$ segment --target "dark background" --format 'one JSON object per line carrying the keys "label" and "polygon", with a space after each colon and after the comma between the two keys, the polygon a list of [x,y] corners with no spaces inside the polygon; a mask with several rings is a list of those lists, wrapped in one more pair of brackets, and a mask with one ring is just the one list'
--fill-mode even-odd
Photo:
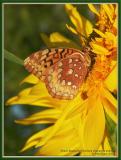
{"label": "dark background", "polygon": [[[59,32],[73,40],[78,41],[76,37],[68,31],[65,24],[71,24],[68,16],[66,12],[63,4],[57,4],[59,5],[53,4],[54,5],[46,4],[48,5],[42,4],[34,4],[30,5],[20,4],[5,4],[4,7],[4,46],[8,51],[21,58],[21,59],[25,59],[29,54],[38,50],[42,48],[47,48],[41,38],[40,33],[44,33],[49,36],[52,32]],[[38,111],[40,107],[35,107],[24,105],[25,106],[15,105],[13,106],[5,106],[4,111],[5,115],[4,116],[4,156],[29,155],[33,155],[34,149],[27,151],[23,153],[19,153],[19,151],[24,144],[27,139],[33,134],[40,130],[44,126],[36,125],[24,126],[13,123],[15,119],[23,118],[29,115]],[[12,62],[5,60],[4,63],[4,72],[5,70],[4,79],[4,95],[5,101],[11,97],[16,95],[23,87],[18,84],[28,75],[28,72],[21,66]],[[89,15],[87,5],[77,5],[78,11],[89,19]]]}

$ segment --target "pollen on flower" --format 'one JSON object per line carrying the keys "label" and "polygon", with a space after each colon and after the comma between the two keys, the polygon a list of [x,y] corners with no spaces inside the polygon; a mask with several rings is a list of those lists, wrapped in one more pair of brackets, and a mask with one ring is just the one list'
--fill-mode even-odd
{"label": "pollen on flower", "polygon": [[105,57],[100,57],[100,56],[96,58],[96,61],[93,67],[93,69],[89,74],[87,81],[88,85],[90,86],[94,86],[98,84],[98,86],[100,82],[105,80],[105,79],[111,71],[111,69],[110,60],[109,60]]}
{"label": "pollen on flower", "polygon": [[113,33],[117,33],[116,29],[113,25],[113,22],[114,24],[116,17],[117,19],[116,12],[116,6],[115,5],[111,7],[112,6],[106,5],[101,5],[99,16],[99,19],[97,25],[98,26],[100,30],[104,32],[105,31],[111,31]]}
{"label": "pollen on flower", "polygon": [[107,17],[105,14],[104,10],[101,10],[100,13],[99,20],[97,24],[98,25],[100,30],[103,31],[105,31],[106,27],[108,22]]}

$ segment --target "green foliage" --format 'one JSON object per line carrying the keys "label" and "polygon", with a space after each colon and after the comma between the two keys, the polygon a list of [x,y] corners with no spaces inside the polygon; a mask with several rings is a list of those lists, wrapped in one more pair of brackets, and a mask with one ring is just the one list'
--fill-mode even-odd
{"label": "green foliage", "polygon": [[12,53],[6,50],[4,50],[4,58],[10,61],[18,64],[23,65],[23,60],[22,60],[18,57],[16,56]]}
{"label": "green foliage", "polygon": [[108,136],[109,142],[113,151],[116,151],[117,143],[116,145],[117,139],[116,141],[117,137],[117,126],[112,119],[108,116],[106,112],[105,111],[106,123],[106,127]]}

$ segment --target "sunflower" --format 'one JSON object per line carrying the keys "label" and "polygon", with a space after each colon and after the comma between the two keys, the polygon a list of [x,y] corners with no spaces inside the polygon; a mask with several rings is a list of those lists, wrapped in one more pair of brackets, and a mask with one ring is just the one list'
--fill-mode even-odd
{"label": "sunflower", "polygon": [[116,155],[117,151],[116,144],[114,148],[114,143],[116,143],[116,139],[113,139],[113,143],[111,138],[110,125],[115,131],[117,127],[117,102],[116,98],[117,94],[117,21],[118,17],[117,12],[118,4],[101,4],[97,7],[90,3],[88,6],[90,10],[94,15],[96,19],[95,25],[78,13],[77,8],[70,4],[66,4],[65,7],[67,13],[73,25],[73,26],[65,24],[69,31],[76,35],[79,39],[80,46],[79,46],[70,40],[59,33],[52,33],[48,39],[50,45],[47,44],[49,47],[54,44],[59,44],[60,42],[67,43],[71,44],[77,48],[88,45],[89,49],[92,54],[92,58],[93,64],[84,83],[80,89],[79,92],[75,98],[71,100],[61,100],[51,97],[46,88],[45,84],[36,77],[34,75],[30,75],[23,80],[20,84],[27,83],[32,84],[32,87],[27,88],[23,90],[16,96],[9,99],[6,103],[8,105],[21,104],[25,104],[42,107],[41,106],[45,107],[45,110],[35,113],[26,118],[14,121],[17,123],[22,125],[39,124],[52,124],[46,128],[38,132],[30,137],[25,144],[21,151],[22,152],[32,147],[38,148],[35,155],[44,156],[71,156],[75,155],[86,156],[109,156]]}

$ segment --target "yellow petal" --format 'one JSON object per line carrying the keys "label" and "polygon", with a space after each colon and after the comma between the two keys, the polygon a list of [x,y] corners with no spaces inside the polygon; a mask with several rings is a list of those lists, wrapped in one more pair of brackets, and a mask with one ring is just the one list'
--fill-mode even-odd
{"label": "yellow petal", "polygon": [[38,96],[29,95],[25,96],[20,96],[22,97],[17,96],[10,98],[6,103],[6,105],[22,104],[34,105],[44,107],[56,107],[58,108],[65,105],[67,102],[63,100],[61,101],[57,99],[55,99],[51,97],[47,98],[49,97]]}
{"label": "yellow petal", "polygon": [[102,144],[101,144],[98,149],[98,151],[97,149],[94,155],[97,156],[103,156],[103,151],[104,153],[103,149]]}
{"label": "yellow petal", "polygon": [[[58,151],[60,147],[59,146],[61,145],[63,145],[64,149],[67,149],[66,145],[67,146],[68,146],[68,150],[71,150],[68,152],[69,151],[64,151],[66,152],[61,154],[64,155],[63,154],[67,156],[68,155],[73,155],[78,153],[79,151],[80,153],[80,146],[81,148],[80,143],[81,145],[80,141],[81,141],[79,136],[78,133],[78,126],[79,128],[78,124],[80,120],[80,112],[79,114],[74,116],[75,117],[68,118],[70,119],[65,120],[61,127],[58,131],[53,137],[53,138],[48,141],[44,146],[45,146],[50,143],[50,141],[56,138],[57,136],[57,140],[56,140],[59,145],[58,148],[57,146],[55,146],[54,145],[54,149],[51,149],[54,151],[51,151],[50,155],[52,154],[53,156],[54,152],[55,154],[56,155],[61,155],[59,154],[60,153],[55,153],[56,152],[57,149],[57,152],[58,152]],[[69,144],[68,142],[64,143],[63,144],[61,140],[60,142],[60,138],[66,137],[70,137],[68,136],[72,134],[74,137],[78,137],[79,139],[78,143],[74,141],[76,140],[75,139],[71,140],[73,144],[73,146],[71,147],[67,145]],[[44,155],[43,154],[41,151],[46,149],[42,148],[39,153],[36,154],[40,155]],[[56,149],[55,151],[55,147],[56,147]],[[48,152],[47,155],[49,154]],[[49,148],[48,150],[50,150]]]}
{"label": "yellow petal", "polygon": [[83,32],[82,28],[83,29],[82,19],[76,8],[77,7],[75,7],[71,4],[66,4],[65,7],[68,14],[71,20],[74,25],[78,30]]}
{"label": "yellow petal", "polygon": [[115,123],[117,124],[118,119],[117,118],[116,109],[106,98],[102,98],[102,103],[104,108],[106,112]]}
{"label": "yellow petal", "polygon": [[30,88],[25,89],[18,94],[18,96],[13,97],[9,99],[6,103],[6,105],[19,104],[24,104],[35,105],[39,106],[54,107],[60,107],[65,105],[68,101],[69,100],[61,100],[61,101],[58,99],[52,98],[50,94],[48,92],[44,83],[43,82],[39,82],[39,83]]}
{"label": "yellow petal", "polygon": [[[47,90],[46,86],[44,85],[46,84],[40,81],[39,83],[35,85],[31,88],[30,95],[34,95],[38,96],[42,97],[40,96],[44,97],[51,97]],[[40,95],[40,94],[41,94],[42,95]]]}
{"label": "yellow petal", "polygon": [[66,4],[65,7],[68,14],[70,18],[70,19],[75,27],[77,29],[74,29],[70,27],[68,27],[73,33],[74,31],[74,34],[77,32],[79,36],[81,43],[82,46],[84,46],[86,42],[84,41],[86,41],[86,37],[87,37],[91,34],[93,30],[93,26],[92,26],[91,22],[78,13],[77,8],[70,4]]}
{"label": "yellow petal", "polygon": [[26,82],[27,83],[36,84],[40,81],[37,77],[32,74],[31,74],[28,76],[23,80],[22,81],[20,84],[22,84]]}
{"label": "yellow petal", "polygon": [[95,150],[97,151],[92,154],[95,156],[113,156],[114,155],[110,146],[107,136],[104,138],[104,140],[103,142],[98,149],[99,150]]}
{"label": "yellow petal", "polygon": [[69,30],[73,33],[77,35],[78,34],[76,30],[72,27],[67,24],[66,25],[66,26],[68,29]]}
{"label": "yellow petal", "polygon": [[113,14],[114,9],[113,11],[108,4],[102,4],[102,6],[109,18],[112,24],[113,22],[113,18],[114,12]]}
{"label": "yellow petal", "polygon": [[117,71],[118,73],[117,68],[117,64],[113,69],[105,80],[104,82],[107,88],[112,92],[118,91],[117,90],[117,89],[118,85],[117,87],[118,81],[117,83],[118,79],[118,75]]}
{"label": "yellow petal", "polygon": [[65,119],[75,108],[76,107],[77,107],[83,103],[83,100],[81,100],[80,95],[81,94],[78,95],[72,100],[67,103],[64,107],[63,113],[62,114],[55,124],[53,125],[52,130],[50,133],[48,133],[42,141],[39,142],[41,143],[38,143],[37,147],[43,145],[50,139],[52,139],[50,138],[54,136],[52,135],[56,135],[55,134],[59,129],[62,125]]}
{"label": "yellow petal", "polygon": [[[115,152],[112,150],[107,136],[106,135],[103,146],[104,150],[104,155],[107,156],[115,156]],[[105,154],[105,151],[109,151],[107,152]]]}
{"label": "yellow petal", "polygon": [[107,135],[104,141],[104,150],[108,150],[111,151],[112,150],[108,140]]}
{"label": "yellow petal", "polygon": [[97,10],[94,6],[94,5],[90,3],[89,5],[88,3],[88,6],[92,12],[96,14],[98,17],[99,15],[99,14]]}
{"label": "yellow petal", "polygon": [[53,47],[53,43],[51,43],[49,38],[46,34],[42,33],[40,35],[42,39],[47,46],[48,48],[52,48]]}
{"label": "yellow petal", "polygon": [[[114,22],[113,25],[115,27],[116,31],[117,31],[118,25],[118,4],[116,4],[115,13],[116,17]],[[116,32],[116,33],[117,33],[117,32]]]}
{"label": "yellow petal", "polygon": [[[108,4],[108,5],[113,12],[115,11],[114,8],[114,4]],[[115,4],[115,5],[117,9],[117,4]]]}
{"label": "yellow petal", "polygon": [[94,43],[95,42],[91,42],[90,44],[92,48],[92,52],[93,52],[100,55],[109,55],[110,54],[108,50],[102,46]]}
{"label": "yellow petal", "polygon": [[70,42],[70,40],[61,34],[57,32],[53,32],[55,33],[51,33],[50,36],[50,41],[53,42],[68,42],[66,43]]}
{"label": "yellow petal", "polygon": [[55,33],[50,34],[50,42],[53,43],[53,46],[58,47],[64,47],[75,48],[80,49],[80,47],[73,41],[67,38],[61,34],[57,32],[53,32]]}
{"label": "yellow petal", "polygon": [[74,6],[70,4],[66,4],[65,6],[68,14],[69,14],[69,16],[72,22],[76,28],[76,30],[73,28],[69,26],[66,27],[73,32],[75,34],[79,33],[80,34],[80,38],[83,42],[83,38],[82,35],[86,37],[87,37],[91,34],[93,30],[93,26],[91,22],[87,19],[80,15],[77,10],[75,6],[74,8]]}
{"label": "yellow petal", "polygon": [[117,100],[116,99],[107,89],[103,88],[102,87],[102,91],[100,92],[102,92],[102,96],[106,98],[116,109],[117,107]]}
{"label": "yellow petal", "polygon": [[34,146],[36,146],[34,145],[38,142],[36,141],[32,141],[32,142],[25,146],[19,151],[22,152],[23,152],[28,149]]}
{"label": "yellow petal", "polygon": [[34,124],[38,124],[49,123],[53,123],[57,120],[61,113],[61,110],[57,109],[49,109],[33,114],[30,116],[24,119],[14,121],[17,123],[25,125]]}
{"label": "yellow petal", "polygon": [[[50,132],[51,132],[52,128],[52,126],[51,126],[47,128],[42,130],[43,131],[40,131],[30,137],[27,141],[23,149],[21,150],[24,151],[34,145],[33,144],[35,145],[33,146],[37,146],[37,145],[42,139],[44,137]],[[59,131],[58,129],[58,131],[54,136],[58,137],[70,134],[72,130],[73,132],[75,128],[74,122],[77,122],[78,118],[79,119],[79,115],[77,118],[77,115],[73,116],[75,117],[71,117],[72,119],[65,120],[63,124],[62,125],[62,129],[61,127]],[[76,132],[77,134],[77,131]]]}
{"label": "yellow petal", "polygon": [[98,149],[98,148],[100,145],[103,139],[105,127],[105,117],[103,107],[99,98],[95,99],[97,100],[92,99],[93,101],[93,107],[92,105],[88,106],[90,107],[89,113],[88,111],[87,116],[85,120],[85,124],[83,134],[83,139],[84,149],[87,150],[85,149],[93,150]]}
{"label": "yellow petal", "polygon": [[43,138],[47,132],[51,131],[51,126],[49,127],[44,129],[36,133],[29,138],[26,143],[25,146],[34,141],[35,141],[39,142],[41,138]]}
{"label": "yellow petal", "polygon": [[103,38],[107,38],[106,37],[104,33],[97,29],[92,29]]}
{"label": "yellow petal", "polygon": [[[72,130],[69,134],[62,136],[59,137],[55,137],[51,139],[40,149],[39,150],[36,154],[36,155],[51,156],[57,156],[70,155],[74,155],[78,153],[79,151],[79,142],[78,138],[75,134],[75,131]],[[75,149],[75,153],[74,151]]]}
{"label": "yellow petal", "polygon": [[87,38],[90,34],[91,34],[93,30],[93,26],[91,22],[90,21],[85,19],[86,20],[85,23],[85,30]]}
{"label": "yellow petal", "polygon": [[[15,96],[11,98],[6,101],[6,105],[18,104],[21,104],[21,103],[24,104],[24,100],[23,100],[21,101],[21,95],[22,97],[23,95],[23,97],[29,94],[31,90],[31,88],[26,88],[28,89],[25,89],[18,94],[18,96]],[[30,99],[23,98],[25,99],[25,103],[27,101],[28,103]],[[20,101],[22,102],[19,103],[19,102]]]}
{"label": "yellow petal", "polygon": [[[38,147],[42,144],[44,143],[42,142],[48,142],[51,138],[52,137],[56,135],[58,135],[58,136],[66,134],[67,132],[70,133],[71,133],[70,129],[71,130],[73,131],[76,126],[78,126],[77,123],[79,117],[80,119],[80,116],[74,118],[74,116],[70,119],[65,121],[66,116],[71,112],[75,111],[79,106],[77,105],[81,105],[82,101],[83,102],[80,98],[80,95],[77,96],[77,97],[65,106],[64,105],[64,110],[62,116],[60,116],[60,117],[57,124],[54,127],[52,126],[39,132],[31,137],[30,138],[25,145],[25,146],[22,150],[23,152],[26,148],[30,148],[28,147],[35,142],[36,142],[36,147]],[[76,133],[77,135],[77,131],[76,129]],[[74,120],[71,119],[75,118],[74,119]],[[72,103],[72,107],[71,105]]]}
{"label": "yellow petal", "polygon": [[[117,47],[118,42],[117,35],[116,37],[113,33],[109,32],[105,32],[106,40],[105,38],[107,44],[108,42],[109,45],[109,50],[113,48],[117,48],[118,46]],[[117,54],[116,52],[115,54]]]}
{"label": "yellow petal", "polygon": [[19,120],[15,120],[15,123],[25,125],[39,124],[50,124],[55,123],[55,119],[46,119],[46,118],[43,120],[40,119],[39,121],[39,119],[34,121],[31,121],[26,118],[26,119]]}
{"label": "yellow petal", "polygon": [[42,130],[33,135],[29,138],[24,146],[21,150],[21,152],[22,152],[34,146],[36,146],[41,139],[42,138],[44,137],[47,132],[51,131],[51,127],[49,127],[47,128]]}

